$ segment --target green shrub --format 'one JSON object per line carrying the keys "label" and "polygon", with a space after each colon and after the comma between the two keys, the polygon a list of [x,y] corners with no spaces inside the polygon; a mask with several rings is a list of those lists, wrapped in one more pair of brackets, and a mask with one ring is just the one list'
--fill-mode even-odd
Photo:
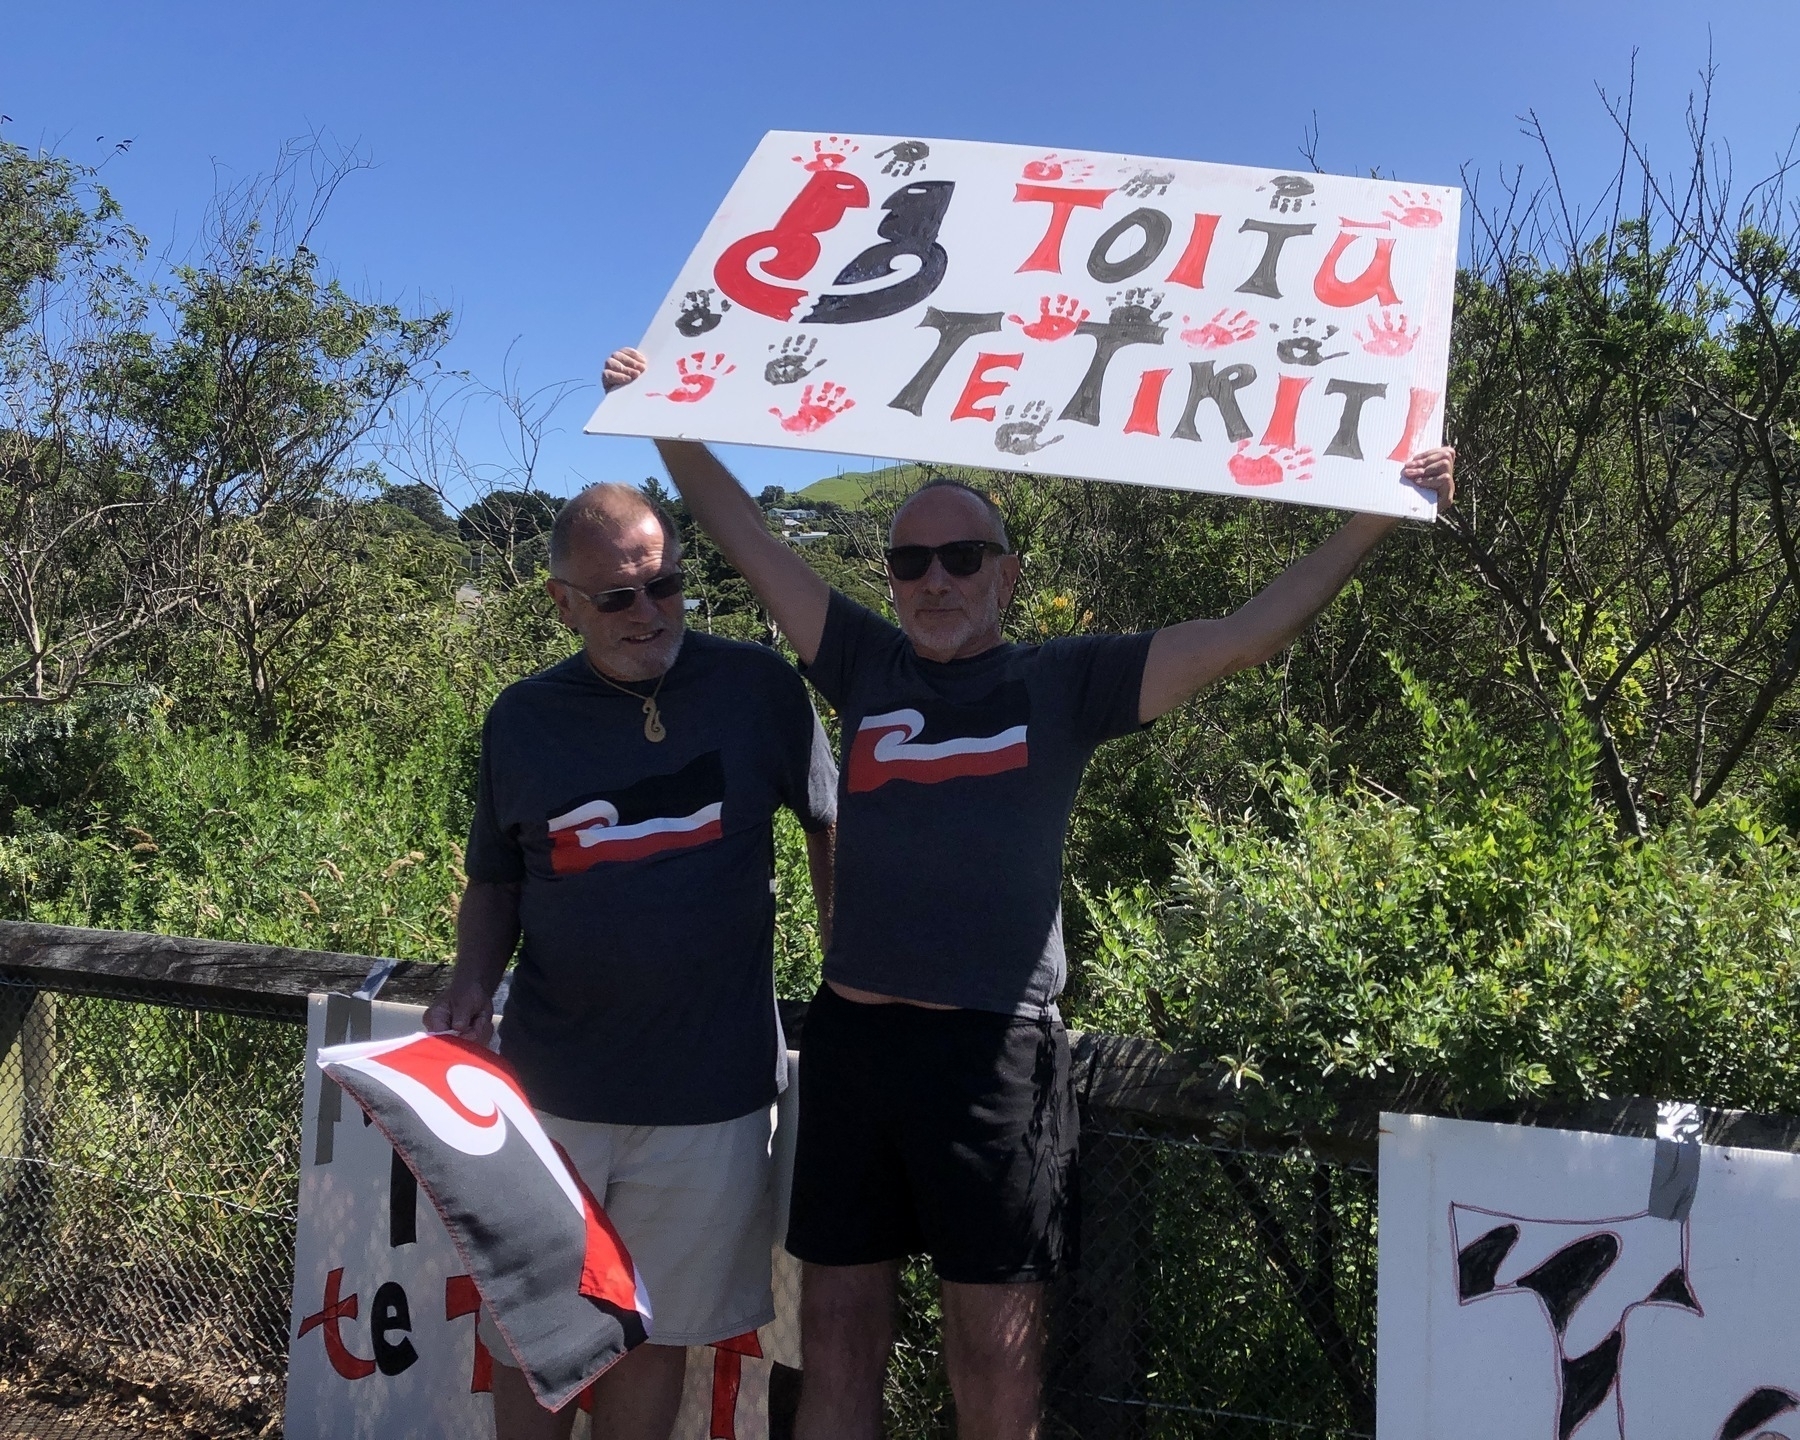
{"label": "green shrub", "polygon": [[1096,941],[1071,1002],[1077,1019],[1098,1029],[1145,1033],[1234,1067],[1251,1105],[1324,1116],[1349,1082],[1415,1075],[1437,1083],[1451,1102],[1478,1106],[1520,1099],[1648,1095],[1795,1113],[1798,1108],[1800,853],[1786,831],[1770,831],[1740,802],[1685,810],[1643,843],[1622,841],[1593,795],[1594,743],[1572,700],[1536,749],[1504,747],[1485,734],[1465,704],[1441,708],[1404,672],[1405,706],[1418,727],[1418,758],[1403,795],[1292,762],[1259,775],[1268,806],[1230,817],[1197,805],[1189,811],[1166,894],[1117,887],[1085,899]]}

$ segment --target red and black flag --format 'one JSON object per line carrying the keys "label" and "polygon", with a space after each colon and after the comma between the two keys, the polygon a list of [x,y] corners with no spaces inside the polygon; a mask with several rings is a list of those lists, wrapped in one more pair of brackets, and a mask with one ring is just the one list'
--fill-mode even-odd
{"label": "red and black flag", "polygon": [[351,1094],[393,1145],[437,1210],[470,1275],[540,1404],[558,1409],[649,1335],[651,1306],[635,1266],[597,1201],[539,1123],[509,1066],[491,1051],[456,1036],[422,1033],[393,1039],[329,1047],[318,1052],[322,1071]]}
{"label": "red and black flag", "polygon": [[721,838],[725,775],[719,751],[704,753],[673,774],[647,777],[621,789],[594,793],[574,799],[547,821],[552,850],[552,868],[557,875],[578,873],[601,863],[637,860],[669,851],[699,846]]}
{"label": "red and black flag", "polygon": [[851,794],[872,791],[895,779],[927,785],[957,778],[993,775],[1028,765],[1029,694],[1023,681],[1008,681],[980,700],[968,706],[923,699],[913,706],[863,718],[850,747],[847,766],[847,789]]}

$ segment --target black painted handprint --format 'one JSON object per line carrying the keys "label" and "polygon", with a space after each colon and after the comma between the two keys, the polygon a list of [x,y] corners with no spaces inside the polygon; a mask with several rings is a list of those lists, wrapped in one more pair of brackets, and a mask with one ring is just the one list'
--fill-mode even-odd
{"label": "black painted handprint", "polygon": [[1123,194],[1135,198],[1146,198],[1163,195],[1175,178],[1173,172],[1153,172],[1146,169],[1139,172],[1120,187]]}
{"label": "black painted handprint", "polygon": [[1152,313],[1165,299],[1161,293],[1152,294],[1147,288],[1131,288],[1122,293],[1107,296],[1107,304],[1112,307],[1108,319],[1108,324],[1145,324],[1158,325],[1170,317],[1171,312]]}
{"label": "black painted handprint", "polygon": [[1007,418],[996,428],[994,439],[996,448],[1006,454],[1028,455],[1060,441],[1063,437],[1057,434],[1044,441],[1039,438],[1052,417],[1049,405],[1042,400],[1035,400],[1025,405],[1016,420],[1012,418],[1015,408],[1009,404],[1004,413]]}
{"label": "black painted handprint", "polygon": [[924,163],[929,154],[929,148],[925,143],[916,141],[903,141],[877,154],[877,158],[889,157],[881,169],[883,173],[900,177],[910,176],[916,168],[920,170],[927,168]]}
{"label": "black painted handprint", "polygon": [[1315,188],[1312,182],[1304,177],[1293,175],[1278,175],[1272,180],[1273,194],[1268,208],[1282,213],[1295,212],[1301,210],[1304,197],[1313,194]]}
{"label": "black painted handprint", "polygon": [[715,313],[711,308],[714,292],[710,288],[686,292],[682,304],[682,309],[675,323],[679,333],[688,338],[694,338],[710,332],[721,323],[723,312],[731,308],[731,301],[721,298],[719,312]]}
{"label": "black painted handprint", "polygon": [[[818,345],[818,338],[795,334],[787,337],[782,341],[777,354],[766,363],[764,373],[765,380],[772,385],[782,385],[796,383],[821,367],[826,361],[822,359],[815,364],[807,364]],[[770,350],[776,350],[777,346],[769,345]]]}
{"label": "black painted handprint", "polygon": [[[1306,366],[1317,366],[1325,361],[1343,357],[1348,351],[1323,353],[1323,343],[1338,332],[1337,325],[1327,325],[1322,335],[1314,336],[1309,330],[1316,322],[1316,317],[1308,317],[1303,320],[1297,317],[1289,328],[1292,332],[1291,337],[1276,344],[1276,356],[1282,363]],[[1270,325],[1271,331],[1280,331],[1279,323]]]}

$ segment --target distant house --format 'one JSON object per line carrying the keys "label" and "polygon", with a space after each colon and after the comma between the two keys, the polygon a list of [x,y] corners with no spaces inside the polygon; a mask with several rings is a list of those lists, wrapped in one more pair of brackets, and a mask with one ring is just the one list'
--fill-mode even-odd
{"label": "distant house", "polygon": [[808,508],[772,508],[767,513],[785,523],[797,523],[817,519],[819,511]]}

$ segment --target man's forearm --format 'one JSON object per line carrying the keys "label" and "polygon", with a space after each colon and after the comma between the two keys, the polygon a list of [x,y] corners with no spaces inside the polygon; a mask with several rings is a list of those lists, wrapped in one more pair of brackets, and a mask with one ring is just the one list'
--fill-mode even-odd
{"label": "man's forearm", "polygon": [[822,950],[829,950],[834,916],[835,826],[806,834],[808,869],[815,901]]}
{"label": "man's forearm", "polygon": [[1227,619],[1199,619],[1158,630],[1151,643],[1140,688],[1139,719],[1145,723],[1155,720],[1223,676],[1263,663],[1288,645],[1343,588],[1367,554],[1396,523],[1385,516],[1357,515],[1314,551],[1294,562]]}
{"label": "man's forearm", "polygon": [[1316,549],[1292,563],[1231,617],[1248,652],[1244,666],[1261,664],[1287,647],[1339,594],[1376,544],[1398,523],[1391,517],[1358,513]]}
{"label": "man's forearm", "polygon": [[457,951],[452,984],[477,986],[491,997],[516,949],[521,930],[519,914],[520,885],[470,882],[462,898],[457,921]]}
{"label": "man's forearm", "polygon": [[761,510],[706,446],[693,441],[655,441],[672,479],[694,517],[750,585],[805,664],[814,661],[823,633],[830,592],[824,581],[788,545],[770,532]]}

